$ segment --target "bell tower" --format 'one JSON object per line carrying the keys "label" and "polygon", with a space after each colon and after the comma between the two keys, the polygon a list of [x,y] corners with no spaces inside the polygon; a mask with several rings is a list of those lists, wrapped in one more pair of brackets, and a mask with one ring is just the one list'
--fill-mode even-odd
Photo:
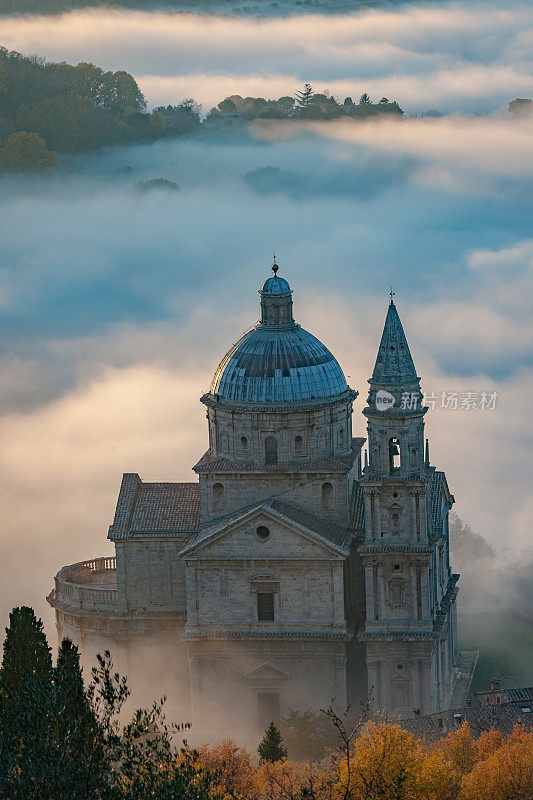
{"label": "bell tower", "polygon": [[424,407],[420,384],[402,325],[391,293],[391,298],[364,411],[367,421],[369,457],[360,482],[364,493],[365,541],[359,549],[365,568],[366,600],[366,624],[360,638],[366,642],[368,679],[373,706],[393,709],[408,717],[417,712],[428,713],[447,707],[454,685],[458,655],[455,609],[457,575],[452,575],[449,564],[448,514],[453,502],[444,474],[429,464],[429,445],[424,456],[424,418],[428,409]]}

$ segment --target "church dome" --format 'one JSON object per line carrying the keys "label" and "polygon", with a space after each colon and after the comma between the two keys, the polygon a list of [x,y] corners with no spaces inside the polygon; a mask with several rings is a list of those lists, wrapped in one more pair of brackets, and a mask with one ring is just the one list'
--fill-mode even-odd
{"label": "church dome", "polygon": [[290,286],[288,282],[283,278],[276,275],[273,277],[271,277],[266,280],[261,290],[262,293],[275,294],[286,294],[291,292]]}
{"label": "church dome", "polygon": [[228,401],[248,403],[287,403],[328,399],[343,394],[348,388],[342,369],[330,351],[314,336],[295,323],[292,317],[292,300],[290,287],[287,281],[275,275],[264,283],[261,293],[262,320],[235,344],[224,357],[217,368],[210,389],[211,394]]}

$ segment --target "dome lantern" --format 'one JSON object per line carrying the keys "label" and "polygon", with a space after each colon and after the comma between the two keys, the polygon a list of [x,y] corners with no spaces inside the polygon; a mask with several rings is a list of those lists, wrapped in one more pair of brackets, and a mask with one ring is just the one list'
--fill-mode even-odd
{"label": "dome lantern", "polygon": [[261,299],[261,324],[271,326],[281,326],[294,325],[292,306],[292,292],[289,284],[284,278],[278,277],[277,273],[279,269],[274,256],[274,261],[272,268],[274,276],[266,280],[260,291]]}

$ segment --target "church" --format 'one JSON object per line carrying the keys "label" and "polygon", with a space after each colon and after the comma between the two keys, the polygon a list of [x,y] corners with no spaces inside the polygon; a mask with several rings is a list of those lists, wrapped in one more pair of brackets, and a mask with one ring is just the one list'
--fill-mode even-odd
{"label": "church", "polygon": [[58,637],[68,636],[80,647],[86,670],[106,647],[138,697],[149,703],[166,692],[170,718],[190,722],[193,743],[231,737],[244,742],[256,742],[269,724],[290,712],[324,708],[332,702],[341,710],[368,700],[373,710],[384,709],[407,718],[465,704],[458,694],[461,659],[458,645],[456,603],[458,575],[450,569],[448,515],[454,501],[444,473],[431,464],[424,419],[426,413],[420,383],[392,294],[364,409],[367,437],[352,435],[352,414],[357,392],[349,387],[338,361],[322,343],[294,320],[292,290],[275,265],[260,291],[260,320],[222,357],[207,394],[200,399],[206,410],[209,447],[193,468],[198,481],[187,483],[151,483],[134,473],[124,474],[109,535],[116,557],[100,557],[61,568],[47,601],[55,608]]}

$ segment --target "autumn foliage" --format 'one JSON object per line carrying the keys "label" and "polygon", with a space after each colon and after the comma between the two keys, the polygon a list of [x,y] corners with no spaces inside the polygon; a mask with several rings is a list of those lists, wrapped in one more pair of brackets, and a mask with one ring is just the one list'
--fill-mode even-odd
{"label": "autumn foliage", "polygon": [[445,737],[433,742],[420,741],[396,724],[386,721],[370,721],[345,751],[332,749],[322,761],[306,762],[282,761],[260,764],[244,749],[227,739],[215,748],[201,747],[199,753],[199,762],[213,777],[212,798],[224,800],[359,800],[533,800],[533,732],[518,724],[507,737],[494,728],[475,739],[466,722]]}

